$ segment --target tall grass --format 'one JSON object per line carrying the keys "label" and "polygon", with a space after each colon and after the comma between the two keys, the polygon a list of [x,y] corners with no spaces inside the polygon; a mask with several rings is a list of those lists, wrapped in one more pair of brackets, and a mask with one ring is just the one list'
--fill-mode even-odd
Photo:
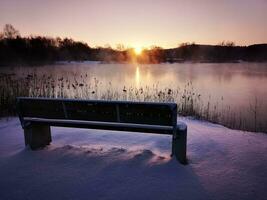
{"label": "tall grass", "polygon": [[159,102],[177,102],[179,115],[186,116],[192,116],[196,118],[205,120],[221,124],[231,128],[242,130],[267,132],[266,118],[261,119],[258,117],[260,108],[257,98],[250,104],[249,108],[244,109],[242,111],[237,112],[227,105],[225,105],[223,96],[218,102],[211,101],[211,96],[204,98],[196,91],[192,82],[189,82],[177,88],[160,88],[158,83],[151,86],[142,86],[138,87],[134,86],[123,86],[120,88],[116,88],[110,83],[103,85],[98,79],[89,77],[87,74],[77,74],[73,76],[61,76],[59,77],[48,74],[42,74],[30,73],[23,77],[19,78],[11,74],[4,74],[0,75],[0,116],[4,116],[16,114],[15,101],[16,97],[20,96],[35,97],[62,98],[89,99],[114,100],[144,101]]}

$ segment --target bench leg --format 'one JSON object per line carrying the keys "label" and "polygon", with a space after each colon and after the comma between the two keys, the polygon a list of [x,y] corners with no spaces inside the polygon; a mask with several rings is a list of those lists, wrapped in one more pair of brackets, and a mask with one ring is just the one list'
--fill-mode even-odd
{"label": "bench leg", "polygon": [[25,143],[26,147],[28,144],[32,150],[44,147],[47,145],[49,145],[52,140],[51,137],[51,133],[50,126],[46,125],[34,124],[32,124],[24,128],[24,133]]}
{"label": "bench leg", "polygon": [[179,162],[183,164],[187,164],[186,149],[187,151],[187,128],[186,124],[182,123],[179,123],[177,126],[177,131],[175,135],[173,136],[172,143],[172,156],[174,155]]}

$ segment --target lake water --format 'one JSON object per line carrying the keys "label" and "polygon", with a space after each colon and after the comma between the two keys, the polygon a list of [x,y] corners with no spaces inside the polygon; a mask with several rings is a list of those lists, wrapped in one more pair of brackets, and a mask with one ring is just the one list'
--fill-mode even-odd
{"label": "lake water", "polygon": [[[24,67],[0,68],[0,73],[14,73],[13,77],[20,78],[26,77],[29,74],[35,73],[40,77],[45,74],[47,76],[51,75],[59,80],[63,77],[79,84],[88,85],[81,90],[90,90],[91,97],[87,94],[87,98],[110,98],[130,100],[152,100],[153,96],[159,100],[162,100],[160,96],[164,93],[164,101],[176,101],[178,104],[184,101],[183,95],[195,95],[194,102],[194,107],[203,113],[208,109],[212,112],[217,112],[214,121],[221,121],[225,124],[231,126],[229,121],[235,120],[235,124],[241,123],[250,124],[251,130],[256,123],[258,129],[267,130],[267,63],[240,63],[228,64],[186,63],[141,65],[139,64],[103,64],[95,62],[86,62],[82,63],[62,63],[40,67]],[[77,97],[70,89],[68,97]],[[167,97],[171,92],[172,98]],[[145,97],[143,93],[147,93]],[[225,115],[223,119],[221,115]]]}

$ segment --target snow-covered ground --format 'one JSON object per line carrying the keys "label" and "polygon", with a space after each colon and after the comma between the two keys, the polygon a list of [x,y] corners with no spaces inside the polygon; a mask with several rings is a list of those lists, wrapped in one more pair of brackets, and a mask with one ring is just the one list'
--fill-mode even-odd
{"label": "snow-covered ground", "polygon": [[81,129],[52,128],[53,143],[43,150],[32,151],[24,147],[23,131],[17,118],[10,118],[8,121],[4,119],[0,120],[0,200],[27,199],[62,199],[66,200],[71,199],[169,199],[205,200],[212,199],[238,200],[267,199],[267,134],[242,132],[231,130],[222,126],[190,119],[179,119],[188,124],[188,151],[189,165],[183,166],[174,159],[170,159],[171,137],[162,135]]}

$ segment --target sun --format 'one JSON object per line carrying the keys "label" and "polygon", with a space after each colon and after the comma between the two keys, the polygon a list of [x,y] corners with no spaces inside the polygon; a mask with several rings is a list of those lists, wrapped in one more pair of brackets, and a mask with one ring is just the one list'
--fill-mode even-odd
{"label": "sun", "polygon": [[142,47],[136,47],[135,46],[134,51],[136,55],[140,55],[142,53],[143,49]]}

